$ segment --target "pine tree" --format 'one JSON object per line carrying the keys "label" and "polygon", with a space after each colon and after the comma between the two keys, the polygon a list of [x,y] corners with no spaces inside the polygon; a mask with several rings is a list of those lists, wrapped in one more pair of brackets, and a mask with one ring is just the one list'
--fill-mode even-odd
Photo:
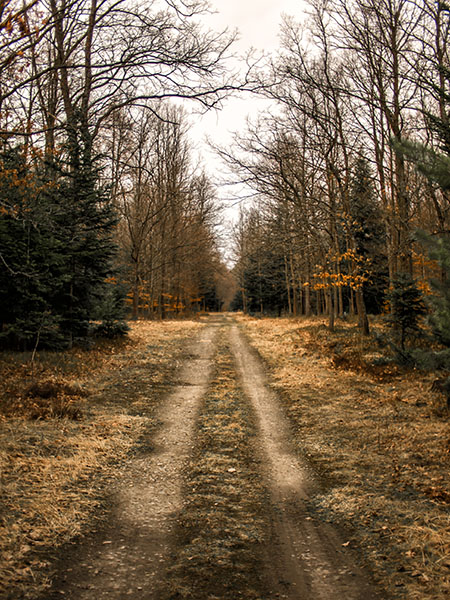
{"label": "pine tree", "polygon": [[430,281],[432,288],[435,293],[430,296],[430,303],[433,311],[428,320],[435,338],[440,343],[445,346],[450,348],[450,239],[441,237],[434,238],[423,232],[418,232],[417,236],[428,249],[430,257],[438,263],[441,269],[442,275],[441,279],[435,278]]}
{"label": "pine tree", "polygon": [[276,248],[270,248],[270,243],[269,246],[263,245],[250,254],[244,272],[244,282],[245,292],[248,298],[248,303],[247,308],[250,312],[259,313],[275,313],[280,314],[283,309],[287,308],[287,294],[284,269],[284,260],[282,255],[278,252]]}
{"label": "pine tree", "polygon": [[55,219],[55,234],[61,243],[64,268],[62,275],[63,283],[52,299],[61,317],[60,329],[70,344],[86,339],[91,331],[91,320],[96,319],[104,320],[101,314],[101,306],[106,311],[105,318],[109,325],[105,328],[110,330],[113,317],[113,306],[117,308],[118,331],[122,328],[123,314],[118,295],[125,293],[119,285],[113,293],[111,279],[115,275],[114,262],[117,250],[113,235],[117,221],[108,189],[99,184],[100,174],[97,165],[98,161],[93,155],[92,141],[88,129],[80,120],[76,127],[69,131],[67,149],[67,163],[57,167],[60,171],[59,187],[54,194],[54,201],[57,208]]}
{"label": "pine tree", "polygon": [[[443,86],[432,85],[432,90],[440,101],[440,113],[423,112],[431,131],[439,142],[438,150],[420,143],[408,140],[394,140],[393,144],[395,151],[402,154],[434,185],[438,185],[447,198],[450,190],[450,121],[448,117],[450,105],[450,95],[447,90],[450,82],[450,70],[445,66],[436,64],[436,69],[442,77]],[[441,268],[442,278],[431,281],[435,294],[429,299],[433,311],[429,318],[429,322],[436,340],[450,349],[450,239],[446,233],[442,233],[438,236],[433,236],[424,232],[417,232],[417,238],[429,251],[430,257],[438,262]],[[450,369],[450,357],[447,350],[439,352],[417,352],[417,362],[422,365],[428,364],[432,368]],[[442,3],[441,9],[448,12],[449,8]]]}
{"label": "pine tree", "polygon": [[349,198],[350,206],[351,231],[356,244],[356,254],[370,260],[370,278],[364,285],[364,297],[368,312],[376,314],[381,312],[383,306],[384,294],[387,285],[388,275],[387,257],[385,252],[386,244],[386,233],[382,218],[381,211],[377,203],[373,177],[366,157],[359,157],[354,166]]}
{"label": "pine tree", "polygon": [[405,351],[405,343],[408,337],[417,335],[421,332],[420,322],[427,312],[426,306],[423,300],[422,294],[418,289],[414,280],[407,274],[402,273],[397,275],[393,282],[393,286],[387,295],[391,306],[391,314],[387,317],[387,321],[390,326],[396,333],[400,343],[401,350]]}
{"label": "pine tree", "polygon": [[113,276],[106,284],[101,297],[94,310],[92,316],[98,323],[93,330],[94,336],[110,338],[114,338],[122,336],[128,332],[130,328],[125,320],[126,314],[126,306],[124,300],[127,291],[125,286]]}
{"label": "pine tree", "polygon": [[[410,140],[402,140],[401,144],[396,141],[392,142],[395,150],[405,155],[406,158],[415,165],[416,169],[431,182],[438,185],[444,191],[450,191],[450,156],[442,152],[438,151],[419,142],[415,142]],[[440,132],[444,127],[444,123],[439,130]],[[450,126],[447,126],[449,130],[450,135]]]}
{"label": "pine tree", "polygon": [[91,165],[82,163],[78,168],[65,175],[60,185],[57,196],[58,211],[55,225],[59,228],[55,233],[64,245],[62,252],[64,259],[64,284],[53,299],[61,315],[61,329],[68,337],[71,343],[88,335],[92,315],[101,299],[105,289],[105,280],[112,275],[112,263],[115,253],[115,248],[112,238],[112,232],[116,221],[106,191],[96,185],[95,168]]}
{"label": "pine tree", "polygon": [[26,158],[24,149],[20,147],[11,147],[4,143],[0,156],[0,192],[1,196],[0,217],[0,332],[1,344],[24,349],[35,346],[37,341],[57,344],[61,343],[59,328],[60,317],[54,310],[50,299],[61,283],[58,272],[62,265],[59,241],[53,236],[51,224],[52,208],[45,196],[45,185],[32,165]]}
{"label": "pine tree", "polygon": [[56,349],[86,340],[92,334],[94,321],[104,322],[98,332],[125,331],[123,304],[124,291],[113,280],[116,249],[113,237],[116,220],[108,190],[99,185],[99,173],[92,158],[89,138],[79,130],[67,150],[67,163],[55,161],[51,166],[27,159],[22,148],[12,148],[5,144],[0,153],[0,341],[3,345],[23,349],[45,346]]}

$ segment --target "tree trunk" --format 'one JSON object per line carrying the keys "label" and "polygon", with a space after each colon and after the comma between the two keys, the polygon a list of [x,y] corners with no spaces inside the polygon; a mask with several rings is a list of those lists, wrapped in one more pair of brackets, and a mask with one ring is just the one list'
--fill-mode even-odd
{"label": "tree trunk", "polygon": [[138,263],[136,260],[134,271],[133,287],[132,294],[133,292],[132,305],[132,319],[137,320],[139,316],[139,276]]}
{"label": "tree trunk", "polygon": [[287,295],[288,303],[288,309],[289,315],[292,315],[293,313],[291,297],[291,287],[289,279],[289,275],[288,262],[286,255],[284,255],[284,261],[285,279]]}
{"label": "tree trunk", "polygon": [[326,307],[328,315],[328,328],[330,332],[334,332],[335,316],[335,309],[333,303],[333,292],[331,288],[328,288],[325,296],[326,300]]}
{"label": "tree trunk", "polygon": [[310,287],[308,284],[307,286],[303,286],[304,294],[304,313],[306,317],[310,317],[311,315],[311,302]]}
{"label": "tree trunk", "polygon": [[355,313],[355,309],[354,292],[353,288],[350,288],[349,307],[349,313],[352,317]]}

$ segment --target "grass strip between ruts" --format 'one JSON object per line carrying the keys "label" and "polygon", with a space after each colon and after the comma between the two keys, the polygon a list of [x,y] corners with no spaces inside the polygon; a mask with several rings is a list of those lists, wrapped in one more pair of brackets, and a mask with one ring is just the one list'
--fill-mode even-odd
{"label": "grass strip between ruts", "polygon": [[229,349],[222,341],[218,351],[215,376],[211,384],[199,417],[196,446],[187,473],[184,492],[185,502],[178,524],[178,546],[174,552],[173,561],[166,574],[163,598],[221,600],[243,598],[250,600],[263,598],[263,582],[261,578],[261,567],[267,532],[267,493],[260,474],[260,466],[255,458],[253,444],[255,433],[254,417],[236,381],[236,374]]}

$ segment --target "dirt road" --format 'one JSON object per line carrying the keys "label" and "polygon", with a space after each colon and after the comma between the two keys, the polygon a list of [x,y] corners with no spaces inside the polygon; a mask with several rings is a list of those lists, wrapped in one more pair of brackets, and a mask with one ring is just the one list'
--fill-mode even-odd
{"label": "dirt road", "polygon": [[251,349],[237,327],[233,325],[231,329],[232,345],[245,394],[252,403],[259,423],[261,452],[264,456],[274,510],[272,523],[274,548],[267,563],[274,582],[287,582],[285,597],[290,599],[339,600],[349,600],[379,598],[367,581],[367,576],[357,568],[354,557],[345,551],[345,540],[329,525],[311,517],[305,508],[305,503],[318,487],[313,475],[308,466],[296,457],[291,446],[287,422],[278,405],[276,396],[268,387],[261,361]]}
{"label": "dirt road", "polygon": [[[378,599],[382,598],[369,583],[367,575],[357,568],[357,559],[345,545],[346,540],[328,525],[315,518],[307,511],[307,502],[318,486],[308,466],[300,461],[291,448],[288,425],[278,405],[276,396],[268,387],[261,361],[251,349],[231,317],[210,317],[198,337],[191,342],[190,357],[180,371],[177,384],[163,402],[158,416],[161,424],[146,453],[141,453],[130,462],[126,475],[112,492],[113,508],[104,529],[65,551],[58,564],[53,587],[45,596],[45,600],[65,597],[73,600],[102,599],[117,600],[129,597],[149,600],[169,597],[163,590],[165,575],[176,553],[180,535],[179,515],[184,502],[183,489],[196,441],[199,411],[212,390],[210,383],[213,373],[220,382],[221,373],[215,358],[218,345],[226,346],[235,366],[232,376],[240,385],[242,402],[254,416],[256,433],[252,446],[255,453],[255,463],[268,490],[265,540],[261,547],[262,558],[259,597],[311,600],[337,600]],[[216,590],[205,598],[229,598],[220,591],[222,583],[218,581]],[[171,596],[175,598],[194,598],[191,592],[185,590]],[[221,476],[211,475],[209,484],[213,487]],[[228,474],[239,476],[239,469],[229,467]],[[234,597],[246,598],[237,590]]]}

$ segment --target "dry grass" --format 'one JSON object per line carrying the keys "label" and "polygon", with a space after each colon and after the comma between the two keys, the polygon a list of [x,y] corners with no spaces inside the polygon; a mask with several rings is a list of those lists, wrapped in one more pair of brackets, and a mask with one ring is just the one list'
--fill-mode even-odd
{"label": "dry grass", "polygon": [[200,415],[196,437],[196,448],[188,470],[184,493],[185,505],[180,517],[178,529],[179,546],[174,555],[172,565],[166,575],[166,588],[163,597],[173,600],[196,600],[206,598],[213,600],[264,599],[264,585],[262,581],[262,554],[268,530],[266,519],[268,509],[266,492],[261,481],[260,466],[255,460],[252,444],[255,433],[253,416],[236,383],[236,375],[228,348],[222,344],[217,357],[217,373],[212,382]]}
{"label": "dry grass", "polygon": [[116,343],[106,343],[91,351],[74,350],[62,353],[42,353],[37,357],[36,364],[30,366],[28,355],[10,353],[0,356],[0,376],[4,379],[1,395],[0,464],[1,484],[0,501],[0,598],[32,598],[47,585],[45,574],[51,550],[80,534],[100,511],[105,486],[120,474],[120,469],[144,432],[154,425],[153,412],[181,357],[183,342],[201,326],[196,322],[139,322],[134,324],[128,340]]}
{"label": "dry grass", "polygon": [[360,336],[351,324],[341,325],[335,334],[330,334],[321,320],[264,319],[256,320],[243,317],[240,322],[271,370],[273,385],[280,393],[287,413],[293,423],[299,451],[307,455],[317,470],[328,483],[323,494],[314,499],[315,506],[328,519],[354,529],[353,543],[362,548],[377,578],[386,588],[390,597],[412,600],[443,600],[450,596],[450,481],[449,474],[450,440],[449,416],[444,407],[444,399],[431,392],[432,375],[373,364],[381,352],[373,342]]}

